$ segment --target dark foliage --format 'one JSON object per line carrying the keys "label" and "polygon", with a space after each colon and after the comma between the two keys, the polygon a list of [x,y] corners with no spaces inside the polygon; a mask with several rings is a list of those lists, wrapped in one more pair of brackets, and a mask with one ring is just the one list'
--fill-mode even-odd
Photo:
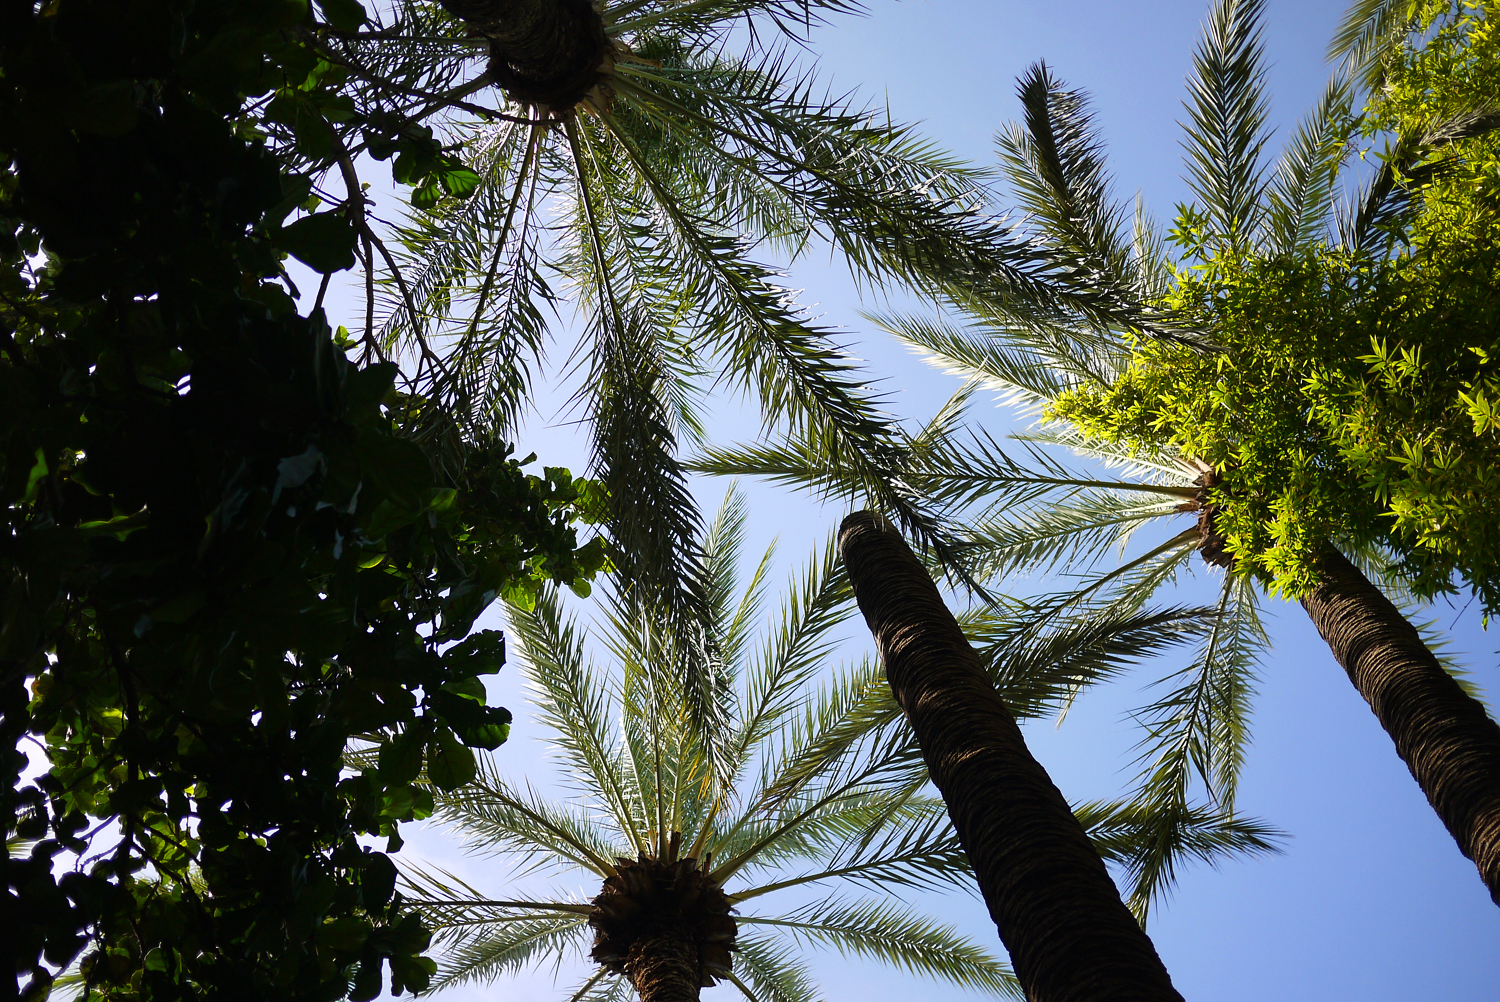
{"label": "dark foliage", "polygon": [[[325,273],[351,265],[360,221],[335,210],[281,225],[312,184],[267,149],[239,117],[255,96],[293,89],[300,104],[336,106],[339,95],[299,33],[312,14],[301,0],[0,0],[0,486],[5,504],[0,540],[0,813],[6,827],[0,946],[17,978],[0,977],[0,996],[45,997],[55,971],[79,957],[91,992],[122,998],[363,999],[426,985],[428,932],[394,892],[394,863],[355,838],[377,834],[399,849],[398,825],[431,810],[430,783],[449,790],[473,775],[472,747],[494,748],[506,738],[509,712],[485,705],[480,677],[504,663],[503,637],[470,627],[493,597],[532,590],[544,579],[581,584],[604,562],[598,543],[579,549],[571,523],[594,488],[558,471],[527,477],[502,444],[469,441],[455,428],[440,470],[403,430],[440,420],[394,389],[395,365],[352,366],[319,309],[303,317],[276,281],[288,250]],[[343,750],[356,736],[381,743],[377,761],[357,773],[343,767]],[[46,749],[49,771],[28,770],[24,745]]]}

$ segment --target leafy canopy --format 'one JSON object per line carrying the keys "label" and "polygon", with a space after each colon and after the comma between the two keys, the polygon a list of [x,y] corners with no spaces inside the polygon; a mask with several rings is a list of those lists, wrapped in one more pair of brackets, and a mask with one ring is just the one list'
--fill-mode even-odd
{"label": "leafy canopy", "polygon": [[1200,354],[1145,339],[1134,340],[1128,368],[1108,387],[1075,388],[1053,400],[1046,415],[1072,424],[1088,437],[1140,449],[1170,447],[1214,466],[1219,482],[1209,493],[1238,569],[1295,598],[1313,585],[1318,553],[1327,540],[1388,548],[1418,595],[1453,591],[1455,574],[1472,586],[1490,613],[1500,607],[1500,389],[1496,333],[1500,312],[1500,143],[1489,129],[1499,121],[1500,43],[1493,4],[1426,4],[1416,28],[1430,33],[1384,57],[1384,88],[1372,97],[1360,125],[1366,135],[1393,134],[1370,197],[1387,188],[1383,206],[1368,196],[1353,224],[1366,223],[1367,232],[1338,246],[1321,240],[1289,249],[1241,248],[1205,212],[1185,208],[1170,236],[1185,254],[1162,305],[1213,334],[1216,350]]}
{"label": "leafy canopy", "polygon": [[[347,331],[331,331],[320,308],[298,314],[281,261],[290,252],[326,271],[352,264],[353,225],[343,214],[315,213],[283,226],[313,183],[246,122],[257,99],[287,87],[336,109],[339,81],[299,34],[314,16],[299,0],[179,4],[9,0],[0,7],[0,707],[0,815],[5,827],[0,951],[9,966],[0,994],[44,999],[58,970],[76,959],[89,994],[134,1000],[253,996],[321,1000],[426,987],[428,930],[394,893],[400,823],[431,812],[429,786],[413,784],[424,760],[430,780],[450,788],[473,774],[473,749],[504,742],[510,713],[485,704],[480,678],[504,663],[503,638],[471,625],[497,595],[523,600],[551,581],[584,588],[605,561],[601,543],[579,545],[572,523],[602,510],[597,486],[556,470],[528,476],[502,441],[447,426],[458,462],[435,466],[411,434],[433,424],[425,401],[396,390],[394,363],[349,364]],[[341,752],[353,735],[392,733],[397,753],[349,776]],[[45,772],[30,771],[22,742],[46,750]],[[385,836],[387,854],[360,847],[359,834]]]}

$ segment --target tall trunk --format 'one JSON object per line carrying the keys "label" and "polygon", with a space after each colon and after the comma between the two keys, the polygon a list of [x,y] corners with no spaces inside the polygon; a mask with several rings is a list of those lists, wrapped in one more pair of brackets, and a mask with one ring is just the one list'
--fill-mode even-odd
{"label": "tall trunk", "polygon": [[573,107],[598,83],[611,66],[612,49],[599,12],[589,0],[439,0],[446,9],[490,41],[490,73],[514,101],[550,109],[563,110]]}
{"label": "tall trunk", "polygon": [[632,945],[624,962],[624,972],[636,989],[641,1002],[699,1002],[701,978],[698,946],[686,930],[663,930],[640,938]]}
{"label": "tall trunk", "polygon": [[848,516],[840,530],[840,548],[860,607],[880,649],[889,683],[916,734],[931,776],[942,795],[1018,977],[1030,1002],[1182,1002],[1151,942],[1124,904],[1104,865],[1059,791],[1028,751],[1020,731],[922,565],[886,520],[868,511]]}
{"label": "tall trunk", "polygon": [[1330,546],[1321,561],[1321,584],[1301,602],[1318,630],[1396,745],[1397,751],[1464,854],[1475,862],[1493,900],[1500,905],[1500,725],[1490,718],[1482,704],[1465,693],[1440,664],[1399,610],[1342,555]]}

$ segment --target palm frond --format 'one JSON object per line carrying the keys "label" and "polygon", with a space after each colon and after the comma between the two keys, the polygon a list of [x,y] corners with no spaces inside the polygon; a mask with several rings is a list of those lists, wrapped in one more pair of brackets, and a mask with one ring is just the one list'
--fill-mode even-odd
{"label": "palm frond", "polygon": [[1051,74],[1044,62],[1030,67],[1020,80],[1019,92],[1026,126],[1012,125],[997,136],[1001,161],[1015,193],[1066,268],[1079,276],[1090,276],[1097,285],[1114,290],[1122,299],[1129,295],[1129,250],[1121,238],[1122,219],[1118,207],[1111,203],[1101,146],[1093,128],[1085,93],[1067,90]]}
{"label": "palm frond", "polygon": [[1340,61],[1368,92],[1377,92],[1385,75],[1387,61],[1398,51],[1405,38],[1416,26],[1416,17],[1420,7],[1419,0],[1353,0],[1329,44],[1328,53],[1330,60]]}
{"label": "palm frond", "polygon": [[957,435],[960,430],[966,426],[966,412],[971,399],[981,386],[977,380],[967,379],[960,387],[917,432],[908,439],[907,448],[919,459],[946,440]]}
{"label": "palm frond", "polygon": [[985,579],[1053,572],[1064,566],[1074,573],[1090,569],[1111,550],[1122,552],[1144,524],[1175,514],[1180,504],[1172,501],[1143,499],[1139,493],[1090,489],[1009,510],[1000,505],[973,520],[966,536],[966,556],[975,573]]}
{"label": "palm frond", "polygon": [[1188,79],[1187,122],[1185,126],[1188,183],[1210,219],[1209,230],[1228,245],[1242,248],[1258,227],[1264,177],[1259,155],[1269,135],[1265,127],[1267,111],[1261,30],[1264,0],[1216,0],[1205,22],[1203,36],[1194,54],[1194,68]]}
{"label": "palm frond", "polygon": [[975,431],[966,440],[956,437],[926,449],[924,465],[912,475],[943,504],[967,509],[983,501],[983,511],[990,512],[1034,504],[1042,500],[1063,502],[1086,492],[1106,492],[1126,496],[1134,495],[1137,504],[1154,498],[1177,504],[1192,498],[1196,489],[1180,485],[1097,478],[1064,463],[1021,439],[1022,460],[1004,449],[988,431]]}
{"label": "palm frond", "polygon": [[423,913],[436,927],[456,929],[489,923],[518,921],[541,914],[565,914],[588,916],[592,906],[587,902],[569,901],[496,900],[488,898],[459,877],[441,868],[408,864],[401,874],[401,882],[410,893],[404,899],[407,904]]}
{"label": "palm frond", "polygon": [[1137,193],[1132,220],[1131,264],[1135,295],[1141,301],[1148,304],[1159,302],[1169,291],[1173,275],[1171,263],[1166,252],[1165,236],[1146,207],[1143,194]]}
{"label": "palm frond", "polygon": [[1358,124],[1352,110],[1353,91],[1346,75],[1337,72],[1329,81],[1319,101],[1295,131],[1266,190],[1265,221],[1265,249],[1272,255],[1289,254],[1307,249],[1324,237],[1326,225],[1333,211],[1336,179]]}
{"label": "palm frond", "polygon": [[972,990],[1020,999],[1024,996],[1007,965],[957,934],[954,928],[919,916],[900,904],[883,899],[849,902],[836,897],[807,905],[784,918],[742,915],[737,920],[746,925],[780,931],[810,945],[830,946],[845,954],[875,959],[916,974],[937,977]]}
{"label": "palm frond", "polygon": [[456,830],[483,854],[508,856],[519,866],[533,868],[546,865],[573,866],[601,876],[614,872],[614,858],[632,849],[609,840],[587,814],[544,799],[529,787],[517,790],[498,776],[490,761],[481,756],[476,780],[450,793],[435,793],[436,816]]}
{"label": "palm frond", "polygon": [[589,931],[587,916],[567,913],[529,915],[508,921],[493,920],[484,924],[458,929],[440,929],[438,939],[443,949],[438,969],[429,986],[429,992],[462,985],[491,981],[524,968],[574,941],[582,941]]}
{"label": "palm frond", "polygon": [[1352,201],[1344,205],[1337,221],[1338,235],[1345,249],[1356,255],[1372,255],[1397,238],[1398,225],[1419,205],[1420,191],[1434,180],[1456,169],[1463,161],[1451,151],[1452,144],[1486,134],[1500,127],[1500,106],[1465,109],[1430,123],[1423,129],[1412,129],[1387,142],[1381,157],[1382,166]]}
{"label": "palm frond", "polygon": [[706,530],[704,540],[704,586],[709,614],[709,631],[715,640],[715,646],[725,666],[728,681],[733,682],[762,595],[764,575],[772,550],[765,554],[740,600],[736,602],[738,561],[743,545],[748,510],[745,494],[732,482],[719,508]]}
{"label": "palm frond", "polygon": [[[658,604],[669,610],[681,644],[697,644],[702,649],[697,656],[682,659],[683,666],[706,666],[714,663],[703,628],[709,617],[703,586],[702,552],[699,540],[701,520],[676,449],[669,408],[658,392],[669,377],[659,355],[651,350],[653,338],[648,329],[633,323],[623,332],[606,325],[595,331],[596,347],[587,393],[596,443],[594,468],[609,493],[611,510],[608,526],[621,576],[647,605]],[[718,680],[693,673],[681,681],[692,711],[705,721],[722,722],[722,712],[714,700]]]}
{"label": "palm frond", "polygon": [[1140,790],[1153,803],[1177,805],[1185,804],[1193,776],[1203,783],[1210,797],[1225,810],[1232,811],[1248,740],[1249,702],[1255,692],[1255,666],[1268,641],[1258,614],[1257,594],[1252,580],[1230,574],[1226,577],[1217,611],[1200,656],[1173,678],[1182,680],[1172,691],[1136,714],[1146,729],[1138,760],[1143,764]]}
{"label": "palm frond", "polygon": [[833,540],[828,540],[798,580],[794,577],[783,596],[779,619],[750,667],[741,724],[733,739],[731,760],[737,772],[765,736],[778,728],[787,715],[802,707],[807,685],[822,668],[836,643],[828,634],[848,616],[854,599]]}
{"label": "palm frond", "polygon": [[453,413],[476,420],[502,434],[513,427],[531,389],[536,367],[542,363],[548,326],[546,315],[557,300],[542,272],[537,214],[541,126],[506,125],[472,137],[467,144],[468,159],[481,181],[465,202],[443,202],[429,210],[412,209],[399,234],[397,253],[417,315],[408,310],[391,274],[382,275],[379,284],[385,295],[384,321],[377,336],[387,351],[418,353],[424,344],[443,358],[443,365],[426,367],[426,379],[416,392],[445,401]]}
{"label": "palm frond", "polygon": [[790,722],[779,749],[770,749],[762,765],[761,796],[749,809],[756,813],[789,800],[840,762],[875,759],[874,754],[859,754],[865,745],[883,746],[888,757],[914,753],[915,743],[895,725],[901,720],[901,710],[891,693],[880,664],[867,656],[856,664],[837,671],[808,704],[801,718]]}
{"label": "palm frond", "polygon": [[926,780],[926,768],[914,739],[898,728],[868,730],[848,743],[825,742],[823,746],[840,753],[815,763],[809,756],[784,753],[773,757],[774,765],[766,767],[763,791],[713,843],[722,860],[711,873],[720,882],[748,867],[763,867],[777,858],[799,858],[822,830],[843,827],[842,815],[850,809],[859,810],[872,797],[909,798]]}
{"label": "palm frond", "polygon": [[572,617],[564,614],[555,588],[544,588],[531,610],[511,604],[508,618],[521,645],[533,702],[538,712],[538,722],[553,729],[553,742],[574,774],[574,782],[602,796],[620,832],[629,833],[638,830],[637,806],[631,802],[615,756],[620,740],[611,723],[619,694],[590,664],[584,651],[584,639]]}
{"label": "palm frond", "polygon": [[1100,441],[1086,436],[1070,425],[1062,423],[1049,423],[1010,435],[1016,441],[1063,447],[1080,457],[1100,461],[1106,468],[1121,471],[1122,476],[1145,483],[1174,485],[1181,487],[1189,485],[1202,471],[1173,447],[1165,446],[1158,449],[1141,449]]}
{"label": "palm frond", "polygon": [[1067,391],[1084,387],[1103,388],[1113,381],[1100,366],[1113,355],[1123,355],[1118,347],[1106,348],[1101,352],[1067,350],[1077,343],[1070,332],[1051,326],[1001,326],[988,321],[961,328],[939,319],[910,316],[871,316],[871,321],[941,368],[1000,392],[1002,404],[1018,405],[1024,410],[1038,410]]}
{"label": "palm frond", "polygon": [[1286,837],[1282,832],[1257,820],[1236,817],[1231,813],[1187,806],[1165,810],[1159,805],[1135,801],[1118,803],[1090,802],[1073,810],[1102,859],[1122,866],[1129,884],[1128,905],[1144,925],[1151,906],[1169,893],[1182,860],[1196,860],[1216,867],[1231,857],[1251,857],[1281,852],[1278,842]]}
{"label": "palm frond", "polygon": [[740,935],[737,940],[736,966],[744,975],[746,995],[757,1002],[818,1002],[819,995],[805,964],[800,961],[793,951],[775,937],[760,935]]}
{"label": "palm frond", "polygon": [[568,1002],[629,1002],[634,996],[634,987],[625,976],[610,973],[607,968],[601,968],[589,978],[575,991],[569,997]]}
{"label": "palm frond", "polygon": [[1019,719],[1040,717],[1064,710],[1087,687],[1119,677],[1128,668],[1209,630],[1211,610],[1200,608],[1141,610],[1086,606],[1082,608],[1012,600],[1008,608],[994,606],[966,614],[960,623],[977,649],[1008,709]]}
{"label": "palm frond", "polygon": [[[961,887],[972,891],[971,868],[948,818],[946,805],[939,799],[924,797],[901,798],[900,803],[865,805],[864,811],[846,812],[844,822],[851,827],[843,848],[830,856],[827,866],[739,891],[732,897],[736,904],[780,890],[840,879],[864,884],[877,892],[897,886],[934,890]],[[875,820],[883,823],[870,825],[866,816],[871,805],[879,812]]]}
{"label": "palm frond", "polygon": [[778,34],[801,39],[814,28],[826,25],[832,15],[862,15],[867,8],[858,0],[678,0],[627,0],[605,8],[605,16],[613,31],[625,34],[647,31],[692,37],[702,43],[717,39],[736,21],[747,25],[752,36],[762,26],[773,27]]}

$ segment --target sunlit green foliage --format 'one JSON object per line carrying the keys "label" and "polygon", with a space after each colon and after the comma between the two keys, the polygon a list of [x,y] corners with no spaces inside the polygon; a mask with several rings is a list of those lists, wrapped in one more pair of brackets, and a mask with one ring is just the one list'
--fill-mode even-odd
{"label": "sunlit green foliage", "polygon": [[1209,492],[1240,571],[1259,575],[1275,589],[1297,597],[1314,584],[1317,554],[1328,539],[1388,547],[1419,595],[1452,591],[1456,574],[1477,591],[1489,613],[1500,607],[1500,291],[1500,143],[1489,129],[1500,116],[1500,43],[1495,4],[1429,5],[1417,28],[1433,31],[1419,46],[1386,56],[1384,87],[1371,99],[1363,126],[1368,135],[1386,130],[1398,137],[1383,157],[1398,204],[1368,216],[1379,236],[1340,248],[1321,243],[1282,254],[1230,242],[1195,209],[1184,209],[1171,236],[1185,255],[1161,304],[1212,334],[1216,350],[1198,353],[1138,338],[1126,371],[1108,388],[1075,388],[1058,397],[1046,412],[1098,439],[1144,449],[1168,446],[1213,465],[1220,482]]}
{"label": "sunlit green foliage", "polygon": [[1455,139],[1500,114],[1500,43],[1493,17],[1500,6],[1430,4],[1419,27],[1434,30],[1421,46],[1386,56],[1385,86],[1371,101],[1364,130],[1394,132],[1399,146],[1418,135],[1421,154],[1401,163],[1393,149],[1385,157],[1411,206],[1381,220],[1389,255],[1312,246],[1296,254],[1245,254],[1188,207],[1172,234],[1187,258],[1164,305],[1214,334],[1216,351],[1197,354],[1139,340],[1127,371],[1109,390],[1074,390],[1053,403],[1048,416],[1077,424],[1087,435],[1143,449],[1167,445],[1212,464],[1221,482],[1212,489],[1220,526],[1242,570],[1262,575],[1274,588],[1297,596],[1314,584],[1317,555],[1328,538],[1391,546],[1420,595],[1452,590],[1457,573],[1478,591],[1490,613],[1500,607],[1500,328],[1500,161],[1495,133]]}

